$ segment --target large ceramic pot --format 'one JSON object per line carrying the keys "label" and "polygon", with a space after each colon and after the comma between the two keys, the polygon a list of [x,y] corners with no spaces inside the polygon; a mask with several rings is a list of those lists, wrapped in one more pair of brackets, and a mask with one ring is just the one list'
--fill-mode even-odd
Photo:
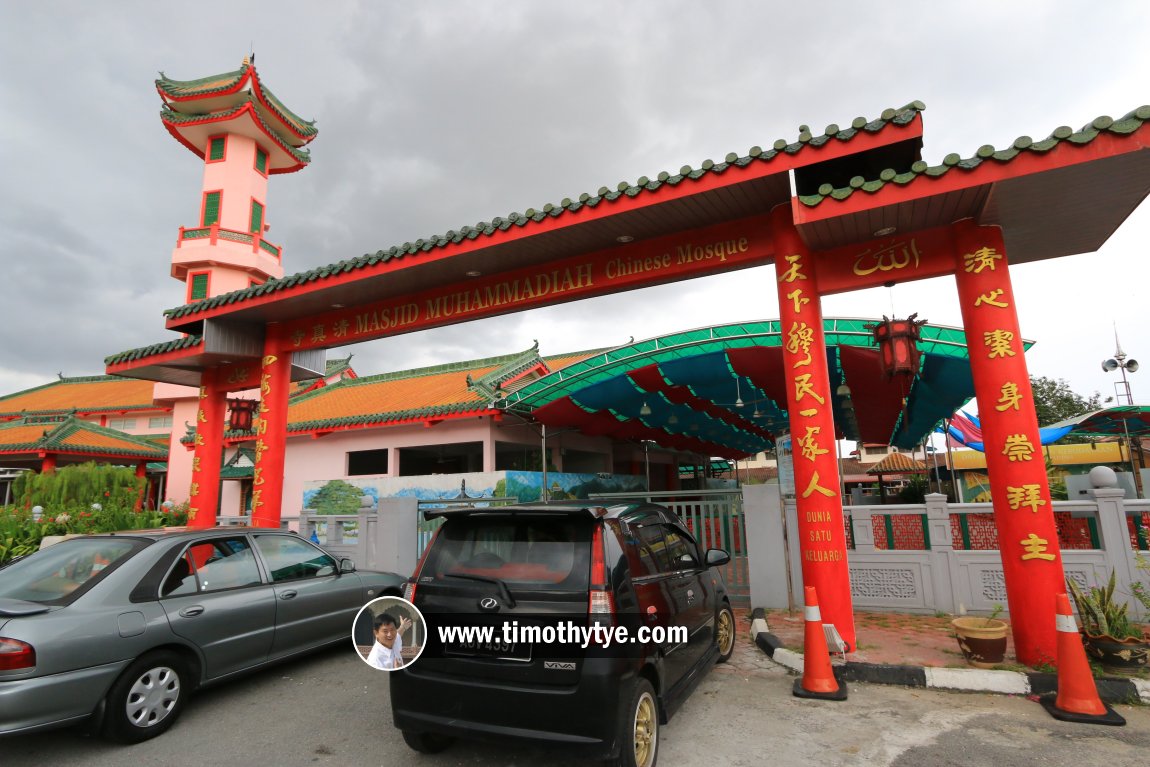
{"label": "large ceramic pot", "polygon": [[1107,635],[1094,635],[1083,632],[1083,640],[1089,657],[1099,662],[1105,670],[1112,673],[1125,674],[1131,671],[1147,668],[1150,664],[1150,642],[1146,637],[1136,638],[1116,639]]}
{"label": "large ceramic pot", "polygon": [[953,619],[952,626],[960,648],[966,660],[974,667],[988,669],[1004,662],[1007,640],[1007,624],[1002,620],[974,617],[961,617]]}

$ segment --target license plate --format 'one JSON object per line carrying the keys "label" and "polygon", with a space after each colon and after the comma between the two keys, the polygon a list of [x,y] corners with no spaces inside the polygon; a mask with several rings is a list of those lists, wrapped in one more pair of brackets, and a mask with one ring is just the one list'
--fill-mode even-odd
{"label": "license plate", "polygon": [[488,658],[521,662],[529,662],[531,658],[531,646],[527,644],[505,642],[501,640],[495,640],[490,642],[455,642],[444,645],[444,653],[455,656]]}

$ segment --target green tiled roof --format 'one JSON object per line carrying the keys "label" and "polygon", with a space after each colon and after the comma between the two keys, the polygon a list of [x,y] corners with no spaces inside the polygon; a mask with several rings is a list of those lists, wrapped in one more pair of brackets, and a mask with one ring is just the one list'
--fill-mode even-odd
{"label": "green tiled roof", "polygon": [[[83,451],[88,448],[93,452],[111,453],[120,456],[137,457],[163,461],[167,461],[168,451],[167,446],[158,446],[143,438],[81,420],[74,417],[69,417],[56,425],[46,424],[41,438],[32,442],[7,444],[3,446],[5,451],[31,450],[60,451]],[[78,432],[84,432],[113,439],[127,447],[119,446],[112,448],[102,445],[64,444],[66,440]],[[21,428],[29,424],[39,425],[37,421],[24,419],[0,425],[0,430]]]}
{"label": "green tiled roof", "polygon": [[230,72],[184,81],[168,78],[163,71],[159,71],[159,77],[155,82],[157,89],[174,98],[178,98],[200,94],[206,94],[226,91],[234,87],[241,78],[249,69],[250,65],[243,65],[240,69]]}
{"label": "green tiled roof", "polygon": [[125,351],[105,358],[105,365],[114,365],[133,361],[170,352],[189,348],[200,345],[203,339],[198,335],[189,335],[174,340]]}
{"label": "green tiled roof", "polygon": [[996,150],[992,145],[982,145],[972,157],[964,159],[955,153],[947,154],[940,165],[930,166],[922,161],[915,162],[907,172],[899,173],[892,169],[883,170],[875,180],[857,176],[851,179],[849,186],[835,189],[829,184],[821,185],[817,194],[800,196],[799,200],[808,207],[814,207],[829,199],[840,201],[848,199],[858,190],[874,194],[889,184],[904,186],[923,176],[935,178],[945,175],[953,170],[972,171],[986,162],[1006,163],[1025,153],[1044,153],[1065,142],[1085,146],[1104,133],[1123,135],[1134,132],[1150,119],[1150,106],[1142,106],[1116,121],[1107,116],[1098,117],[1077,132],[1066,126],[1055,129],[1051,135],[1038,142],[1027,136],[1020,136],[1006,149]]}
{"label": "green tiled roof", "polygon": [[832,123],[820,136],[813,136],[807,126],[800,126],[800,136],[792,143],[780,138],[767,150],[754,146],[743,157],[732,151],[719,164],[707,158],[698,169],[683,165],[677,173],[661,172],[654,178],[643,176],[633,183],[624,180],[611,188],[603,185],[595,194],[584,193],[575,198],[565,198],[558,204],[548,203],[539,208],[529,208],[522,213],[514,212],[440,235],[436,235],[301,273],[267,281],[261,285],[166,310],[164,314],[171,319],[189,316],[202,311],[269,294],[394,259],[417,255],[447,246],[508,230],[512,227],[523,227],[575,212],[586,206],[592,208],[605,201],[613,201],[623,196],[634,198],[646,192],[653,192],[665,185],[675,186],[689,180],[694,181],[712,174],[721,174],[732,167],[745,167],[757,162],[768,162],[781,155],[796,155],[807,146],[818,147],[834,141],[846,142],[863,133],[877,133],[892,124],[900,126],[910,124],[926,106],[919,100],[898,109],[887,109],[874,121],[858,116],[846,129]]}
{"label": "green tiled roof", "polygon": [[[253,66],[245,64],[239,70],[187,81],[180,81],[169,78],[161,71],[155,83],[158,90],[175,99],[186,98],[191,96],[225,92],[233,88]],[[317,132],[313,121],[304,120],[289,109],[260,81],[258,87],[268,105],[285,123],[295,126],[303,136],[314,136]]]}
{"label": "green tiled roof", "polygon": [[[215,119],[226,119],[238,113],[249,104],[255,106],[259,103],[253,95],[247,94],[241,103],[230,109],[208,114],[184,114],[176,111],[165,104],[161,109],[161,120],[170,125],[177,126],[182,124],[203,121],[206,116]],[[268,124],[259,113],[259,109],[253,109],[253,115],[264,129],[268,136],[272,137],[280,147],[298,161],[304,164],[310,163],[310,153],[307,149],[294,147],[290,145],[281,138],[278,131]]]}

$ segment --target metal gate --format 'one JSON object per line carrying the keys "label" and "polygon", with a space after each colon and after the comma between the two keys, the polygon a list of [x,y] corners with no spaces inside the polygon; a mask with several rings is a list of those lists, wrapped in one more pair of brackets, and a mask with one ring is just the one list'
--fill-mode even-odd
{"label": "metal gate", "polygon": [[590,497],[595,500],[635,500],[644,499],[667,507],[681,519],[703,549],[717,548],[728,551],[732,561],[722,569],[727,588],[732,601],[749,604],[750,593],[745,529],[743,523],[742,490],[715,490],[710,491],[676,491],[654,492],[639,496],[634,494],[595,494]]}

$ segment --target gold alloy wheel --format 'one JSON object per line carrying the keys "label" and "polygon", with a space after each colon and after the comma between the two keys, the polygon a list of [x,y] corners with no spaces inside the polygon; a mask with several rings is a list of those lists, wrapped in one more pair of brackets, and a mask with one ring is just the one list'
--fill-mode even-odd
{"label": "gold alloy wheel", "polygon": [[734,639],[734,630],[732,613],[727,609],[720,610],[717,634],[720,656],[724,657],[731,651]]}
{"label": "gold alloy wheel", "polygon": [[650,693],[644,692],[640,698],[636,709],[633,732],[635,763],[639,767],[648,767],[652,764],[655,751],[657,735],[657,716],[654,700]]}

